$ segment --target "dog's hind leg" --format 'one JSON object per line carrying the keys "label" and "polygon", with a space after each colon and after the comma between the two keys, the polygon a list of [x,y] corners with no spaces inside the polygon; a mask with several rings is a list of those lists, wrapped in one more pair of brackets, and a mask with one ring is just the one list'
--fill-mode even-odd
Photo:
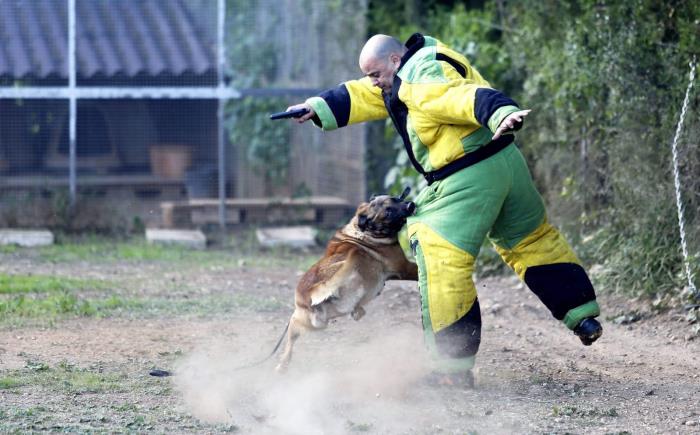
{"label": "dog's hind leg", "polygon": [[287,336],[284,350],[280,361],[276,367],[276,371],[279,373],[285,372],[290,362],[292,355],[292,350],[295,342],[301,334],[303,328],[299,324],[297,319],[292,315],[287,332]]}

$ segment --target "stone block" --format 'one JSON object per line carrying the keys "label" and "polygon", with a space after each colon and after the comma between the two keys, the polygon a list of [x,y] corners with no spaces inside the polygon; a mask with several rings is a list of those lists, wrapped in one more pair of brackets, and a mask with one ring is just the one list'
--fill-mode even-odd
{"label": "stone block", "polygon": [[146,239],[149,244],[166,244],[177,245],[197,249],[206,249],[206,237],[200,230],[185,230],[163,229],[146,229]]}
{"label": "stone block", "polygon": [[0,245],[15,245],[23,247],[32,247],[53,245],[54,241],[54,236],[52,232],[47,230],[33,230],[11,229],[0,229]]}
{"label": "stone block", "polygon": [[256,230],[256,237],[261,246],[265,247],[286,246],[294,248],[308,248],[316,245],[315,237],[316,235],[316,230],[309,226],[289,226],[287,227],[276,227],[264,228]]}

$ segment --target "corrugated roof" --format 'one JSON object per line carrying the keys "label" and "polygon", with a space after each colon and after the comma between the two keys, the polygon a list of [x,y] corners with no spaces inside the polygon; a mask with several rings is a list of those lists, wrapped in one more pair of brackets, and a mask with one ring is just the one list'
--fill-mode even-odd
{"label": "corrugated roof", "polygon": [[[210,74],[216,71],[214,38],[212,26],[197,19],[181,0],[77,0],[76,5],[76,51],[79,79],[146,76],[177,76],[185,74],[197,75]],[[53,0],[0,0],[0,76],[16,78],[30,78],[43,79],[49,77],[68,78],[67,43],[67,1]]]}

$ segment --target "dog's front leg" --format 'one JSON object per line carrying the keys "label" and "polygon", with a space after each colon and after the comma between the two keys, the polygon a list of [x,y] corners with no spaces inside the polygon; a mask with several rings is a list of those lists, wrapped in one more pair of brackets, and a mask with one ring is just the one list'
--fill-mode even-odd
{"label": "dog's front leg", "polygon": [[357,321],[361,319],[366,313],[366,312],[362,306],[359,305],[355,307],[355,309],[351,312],[351,316],[353,320]]}

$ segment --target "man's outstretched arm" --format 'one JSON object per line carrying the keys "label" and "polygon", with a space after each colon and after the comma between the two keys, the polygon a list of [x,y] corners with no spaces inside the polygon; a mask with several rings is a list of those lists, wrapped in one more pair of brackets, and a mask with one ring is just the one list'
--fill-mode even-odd
{"label": "man's outstretched arm", "polygon": [[306,108],[310,112],[296,119],[298,123],[303,123],[311,119],[315,124],[325,130],[332,130],[349,125],[370,120],[385,119],[388,115],[383,100],[380,89],[372,85],[368,78],[346,82],[323,92],[318,96],[309,98],[303,103],[290,106],[287,110]]}

